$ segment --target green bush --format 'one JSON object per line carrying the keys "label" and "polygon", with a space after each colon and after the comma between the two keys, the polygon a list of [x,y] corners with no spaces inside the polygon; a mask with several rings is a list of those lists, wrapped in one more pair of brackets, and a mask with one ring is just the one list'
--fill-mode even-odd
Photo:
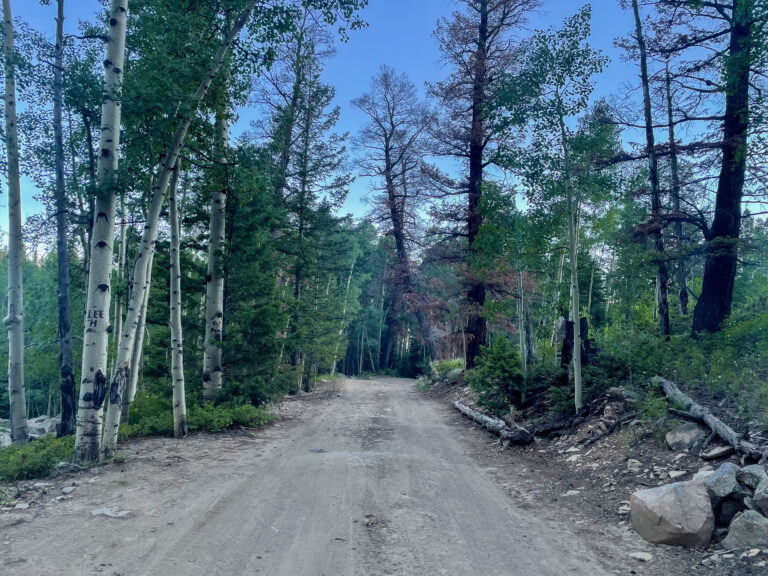
{"label": "green bush", "polygon": [[[266,408],[254,406],[250,404],[238,404],[230,403],[219,405],[211,403],[198,404],[195,398],[191,398],[188,404],[188,431],[202,431],[212,433],[220,432],[237,425],[249,428],[262,428],[272,422],[274,417]],[[121,435],[130,437],[149,436],[173,436],[173,422],[172,407],[170,399],[147,393],[139,393],[130,410],[129,423],[121,426]]]}
{"label": "green bush", "polygon": [[246,404],[242,405],[231,407],[231,414],[234,425],[239,425],[248,428],[255,428],[259,429],[271,424],[274,420],[274,415],[267,409],[263,407],[258,407],[251,405]]}
{"label": "green bush", "polygon": [[478,403],[497,415],[501,415],[508,411],[510,405],[519,404],[525,400],[525,384],[521,368],[521,363],[518,351],[505,337],[497,337],[490,347],[482,348],[481,355],[478,359],[477,368],[467,375],[470,386],[478,395]]}
{"label": "green bush", "polygon": [[48,476],[59,462],[72,460],[74,448],[74,435],[62,438],[56,438],[52,436],[47,436],[32,441],[25,445],[12,445],[0,451],[0,481],[11,481]]}
{"label": "green bush", "polygon": [[465,363],[463,358],[455,358],[451,359],[448,359],[432,362],[430,368],[431,376],[434,381],[440,381],[450,372],[457,369],[464,369]]}

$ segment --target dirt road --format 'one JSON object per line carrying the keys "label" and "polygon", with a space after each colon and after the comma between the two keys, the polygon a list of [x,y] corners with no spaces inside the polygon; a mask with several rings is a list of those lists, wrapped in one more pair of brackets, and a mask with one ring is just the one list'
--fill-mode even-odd
{"label": "dirt road", "polygon": [[[147,440],[130,447],[126,463],[94,469],[75,478],[76,486],[68,497],[55,501],[68,481],[54,481],[28,510],[3,513],[0,519],[0,573],[4,576],[50,576],[104,574],[115,576],[229,576],[262,574],[271,576],[412,575],[554,576],[611,574],[564,522],[544,521],[532,510],[519,508],[486,470],[479,468],[440,406],[421,397],[410,380],[382,379],[365,381],[345,380],[331,398],[306,403],[298,417],[250,436],[196,437],[177,443],[170,440]],[[100,508],[129,513],[125,519],[91,515]]]}

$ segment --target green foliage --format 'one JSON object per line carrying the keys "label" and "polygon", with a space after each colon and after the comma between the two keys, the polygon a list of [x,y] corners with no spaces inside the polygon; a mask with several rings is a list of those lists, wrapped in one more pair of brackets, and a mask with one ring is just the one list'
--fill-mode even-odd
{"label": "green foliage", "polygon": [[[201,405],[195,401],[188,403],[188,430],[212,433],[220,432],[235,426],[242,426],[248,428],[262,428],[274,421],[274,416],[266,407],[249,404],[230,402],[222,404],[205,403]],[[144,392],[138,394],[130,410],[129,423],[121,425],[121,435],[127,437],[152,436],[173,436],[173,426],[172,404],[170,398],[155,394]]]}
{"label": "green foliage", "polygon": [[465,363],[463,358],[454,358],[452,359],[446,359],[432,362],[430,365],[430,375],[434,381],[440,381],[450,372],[457,369],[465,369]]}
{"label": "green foliage", "polygon": [[654,423],[658,422],[666,416],[667,410],[667,400],[661,395],[653,387],[649,387],[645,396],[638,407],[644,421]]}
{"label": "green foliage", "polygon": [[496,337],[491,346],[483,348],[476,369],[467,375],[471,388],[479,395],[479,404],[498,415],[507,412],[510,406],[521,403],[525,398],[525,383],[521,369],[521,363],[518,351],[505,337]]}
{"label": "green foliage", "polygon": [[260,429],[270,424],[274,421],[274,416],[269,410],[262,406],[257,407],[249,404],[242,404],[244,405],[234,406],[230,409],[233,425],[242,426],[246,428],[251,428]]}
{"label": "green foliage", "polygon": [[56,438],[52,436],[46,436],[24,445],[12,445],[0,451],[0,481],[12,481],[33,478],[41,478],[49,475],[58,463],[70,460],[74,449],[74,435],[62,438]]}

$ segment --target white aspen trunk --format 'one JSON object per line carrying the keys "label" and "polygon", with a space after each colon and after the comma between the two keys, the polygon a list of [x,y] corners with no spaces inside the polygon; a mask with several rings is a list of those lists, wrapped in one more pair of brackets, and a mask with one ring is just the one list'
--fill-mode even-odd
{"label": "white aspen trunk", "polygon": [[578,221],[577,208],[578,204],[574,202],[572,188],[570,180],[570,159],[567,138],[567,133],[563,116],[560,114],[559,119],[561,134],[561,142],[564,161],[565,185],[567,200],[568,224],[568,242],[571,278],[571,308],[570,315],[574,326],[573,353],[574,395],[575,408],[577,412],[583,407],[581,348],[580,309],[580,300],[578,276]]}
{"label": "white aspen trunk", "polygon": [[[121,211],[120,236],[117,277],[119,282],[123,281],[125,272],[127,243],[127,226],[125,214],[125,198],[123,194],[121,197]],[[119,346],[120,335],[122,332],[122,311],[123,297],[116,298],[115,307],[113,338],[117,346]]]}
{"label": "white aspen trunk", "polygon": [[[151,290],[147,290],[144,295],[144,299],[141,306],[139,321],[134,348],[131,359],[130,372],[130,379],[128,391],[126,395],[127,406],[134,402],[137,391],[138,379],[140,372],[139,367],[142,360],[144,340],[146,333],[146,316],[150,291]],[[151,287],[154,253],[148,262],[147,282]],[[124,416],[127,417],[128,408],[124,412]]]}
{"label": "white aspen trunk", "polygon": [[348,300],[351,282],[356,264],[358,258],[355,258],[350,269],[350,272],[346,284],[345,296],[341,323],[338,335],[338,339],[336,343],[333,358],[331,377],[334,378],[336,371],[336,365],[338,361],[338,356],[341,340],[344,334],[344,326],[346,321],[346,317],[348,305]]}
{"label": "white aspen trunk", "polygon": [[94,463],[99,460],[102,423],[102,407],[106,392],[111,285],[115,214],[115,195],[120,137],[121,98],[128,0],[110,0],[109,37],[104,64],[105,76],[100,138],[97,171],[98,188],[95,203],[95,215],[91,240],[81,377],[74,457],[75,462],[82,464]]}
{"label": "white aspen trunk", "polygon": [[130,381],[131,360],[133,354],[140,314],[140,303],[144,300],[146,292],[149,288],[147,263],[153,254],[161,208],[187,132],[194,116],[194,112],[208,92],[211,84],[221,68],[233,42],[238,36],[250,17],[257,0],[251,0],[245,9],[234,22],[231,28],[219,46],[211,65],[206,72],[190,102],[179,114],[179,121],[174,136],[155,183],[145,226],[134,267],[133,287],[128,303],[125,325],[118,350],[113,378],[109,388],[110,404],[107,410],[101,453],[103,459],[111,458],[116,450],[122,403],[126,383]]}
{"label": "white aspen trunk", "polygon": [[206,322],[203,365],[203,398],[209,400],[222,386],[222,350],[224,290],[224,278],[222,257],[225,241],[226,209],[227,192],[226,175],[228,140],[228,123],[225,111],[217,112],[215,124],[217,162],[219,165],[219,175],[220,181],[211,195],[210,212],[208,267],[206,282]]}
{"label": "white aspen trunk", "polygon": [[571,277],[571,318],[573,322],[574,329],[573,352],[573,365],[575,397],[575,407],[578,412],[583,405],[582,391],[581,339],[580,320],[580,299],[578,279],[578,263],[577,259],[578,243],[578,231],[576,225],[576,218],[570,185],[566,183],[568,198],[569,253]]}
{"label": "white aspen trunk", "polygon": [[179,176],[177,171],[171,184],[169,198],[171,235],[170,254],[170,317],[172,369],[174,437],[179,438],[186,436],[188,431],[186,410],[183,353],[183,338],[181,316],[181,279],[180,256],[180,225],[177,202],[177,188]]}
{"label": "white aspen trunk", "polygon": [[24,445],[28,440],[27,411],[24,378],[23,289],[22,282],[23,247],[19,158],[17,127],[14,32],[9,0],[2,0],[3,16],[5,75],[5,92],[4,96],[7,163],[9,235],[8,248],[8,289],[7,294],[8,312],[3,322],[7,328],[9,345],[8,378],[10,409],[10,431],[12,442]]}

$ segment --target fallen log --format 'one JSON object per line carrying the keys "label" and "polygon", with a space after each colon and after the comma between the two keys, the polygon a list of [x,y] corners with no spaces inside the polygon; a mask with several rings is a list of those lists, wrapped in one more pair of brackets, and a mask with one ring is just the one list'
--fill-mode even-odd
{"label": "fallen log", "polygon": [[534,442],[534,436],[524,428],[516,424],[510,426],[503,420],[491,417],[472,409],[458,401],[454,401],[454,407],[470,419],[479,424],[491,432],[499,436],[502,443],[505,447],[511,444],[525,445]]}
{"label": "fallen log", "polygon": [[651,378],[651,383],[659,386],[671,402],[683,410],[674,410],[675,413],[686,418],[705,424],[709,429],[736,450],[764,462],[768,456],[768,448],[758,446],[745,440],[734,430],[724,422],[716,417],[706,408],[696,402],[682,391],[675,383],[660,377]]}

